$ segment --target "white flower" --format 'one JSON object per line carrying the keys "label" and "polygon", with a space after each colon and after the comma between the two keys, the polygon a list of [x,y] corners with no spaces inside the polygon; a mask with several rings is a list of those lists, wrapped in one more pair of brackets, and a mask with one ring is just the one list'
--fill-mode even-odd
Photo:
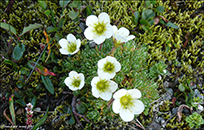
{"label": "white flower", "polygon": [[117,83],[116,83],[108,78],[105,74],[103,75],[101,75],[97,77],[94,77],[91,82],[92,90],[93,97],[94,95],[97,98],[101,97],[104,100],[109,101],[111,99],[112,95],[113,92],[116,91],[116,90],[118,87]]}
{"label": "white flower", "polygon": [[28,102],[27,107],[32,109],[33,107],[33,106],[30,102],[29,104]]}
{"label": "white flower", "polygon": [[131,40],[135,38],[135,36],[133,35],[129,35],[130,33],[128,29],[124,27],[121,27],[118,31],[118,29],[114,24],[112,27],[114,32],[113,37],[113,39],[117,41],[117,44],[123,44],[123,43]]}
{"label": "white flower", "polygon": [[121,67],[121,65],[114,57],[108,56],[107,57],[99,60],[98,63],[98,70],[97,72],[99,76],[103,74],[106,74],[108,78],[109,77],[111,79],[115,76],[116,72],[120,71]]}
{"label": "white flower", "polygon": [[59,43],[62,48],[59,50],[61,54],[67,55],[70,54],[72,55],[78,52],[81,45],[81,40],[79,39],[76,40],[75,36],[72,34],[68,34],[67,37],[67,39],[62,38],[59,42]]}
{"label": "white flower", "polygon": [[167,71],[165,70],[162,71],[165,73],[167,73]]}
{"label": "white flower", "polygon": [[142,113],[144,109],[144,105],[142,101],[141,101],[137,99],[141,97],[141,92],[137,89],[131,89],[129,90],[121,89],[117,91],[113,96],[114,99],[112,108],[115,113],[118,114],[118,112],[120,116],[125,122],[129,122],[133,120],[134,118],[134,114],[140,114]]}
{"label": "white flower", "polygon": [[69,88],[70,89],[73,91],[82,89],[82,88],[84,85],[85,84],[84,79],[84,75],[81,73],[78,74],[76,71],[72,71],[69,73],[69,77],[66,78],[64,82],[65,82],[65,83]]}
{"label": "white flower", "polygon": [[198,107],[198,109],[201,113],[204,109],[203,106],[199,104]]}
{"label": "white flower", "polygon": [[88,27],[84,32],[85,37],[89,40],[94,40],[95,43],[100,44],[104,42],[106,38],[110,38],[113,34],[113,30],[111,25],[110,24],[110,18],[108,14],[104,12],[100,14],[99,14],[98,18],[94,15],[92,15],[88,16],[86,20],[86,24]]}

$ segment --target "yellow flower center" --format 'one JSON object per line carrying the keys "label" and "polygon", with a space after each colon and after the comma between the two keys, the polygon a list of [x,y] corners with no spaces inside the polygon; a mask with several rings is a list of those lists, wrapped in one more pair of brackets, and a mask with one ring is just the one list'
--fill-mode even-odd
{"label": "yellow flower center", "polygon": [[72,81],[72,86],[77,87],[79,87],[81,82],[81,80],[79,79],[74,78],[73,83]]}
{"label": "yellow flower center", "polygon": [[120,98],[120,100],[121,106],[126,109],[131,106],[133,105],[132,99],[131,95],[127,95],[127,94],[123,96]]}
{"label": "yellow flower center", "polygon": [[114,64],[110,62],[106,62],[104,65],[103,71],[105,72],[112,73],[113,72],[115,68]]}
{"label": "yellow flower center", "polygon": [[97,35],[102,35],[106,30],[105,26],[106,26],[103,22],[101,23],[96,24],[94,28],[95,28],[95,31]]}
{"label": "yellow flower center", "polygon": [[76,43],[69,43],[67,47],[68,52],[73,53],[77,48],[77,47]]}
{"label": "yellow flower center", "polygon": [[96,87],[99,91],[103,92],[107,90],[108,87],[109,89],[109,84],[107,80],[99,80],[101,81],[97,82]]}

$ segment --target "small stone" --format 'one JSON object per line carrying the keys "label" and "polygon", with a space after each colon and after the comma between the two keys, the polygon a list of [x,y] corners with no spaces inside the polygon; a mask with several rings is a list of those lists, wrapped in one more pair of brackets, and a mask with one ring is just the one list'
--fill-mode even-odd
{"label": "small stone", "polygon": [[178,107],[174,108],[172,110],[172,115],[173,115],[177,113]]}
{"label": "small stone", "polygon": [[160,125],[155,122],[152,122],[147,129],[148,130],[158,130],[162,127]]}
{"label": "small stone", "polygon": [[93,48],[94,46],[95,48],[96,43],[94,41],[90,41],[92,42],[89,42],[89,46]]}
{"label": "small stone", "polygon": [[167,81],[165,81],[163,85],[164,85],[165,88],[169,87],[169,82]]}

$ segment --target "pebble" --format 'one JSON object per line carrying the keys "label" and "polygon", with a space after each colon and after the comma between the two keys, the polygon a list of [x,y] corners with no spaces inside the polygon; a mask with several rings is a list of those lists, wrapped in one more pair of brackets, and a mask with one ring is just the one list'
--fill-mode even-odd
{"label": "pebble", "polygon": [[163,85],[164,85],[165,88],[169,87],[169,82],[167,81],[165,81]]}
{"label": "pebble", "polygon": [[174,108],[172,110],[172,114],[173,116],[176,112],[177,114],[178,107]]}

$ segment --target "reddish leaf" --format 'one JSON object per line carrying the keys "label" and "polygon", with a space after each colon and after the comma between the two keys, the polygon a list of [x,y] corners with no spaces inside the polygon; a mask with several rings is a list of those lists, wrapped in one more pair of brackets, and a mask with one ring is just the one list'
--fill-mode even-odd
{"label": "reddish leaf", "polygon": [[172,100],[173,106],[175,106],[176,98],[177,97],[173,97]]}
{"label": "reddish leaf", "polygon": [[[46,28],[45,27],[43,32],[44,32],[44,34],[46,38],[46,43],[48,44],[48,56],[47,56],[47,59],[45,60],[45,63],[48,59],[50,57],[50,53],[51,53],[51,47],[49,42],[49,38],[46,32]],[[49,44],[48,43],[49,43]]]}
{"label": "reddish leaf", "polygon": [[[56,76],[56,74],[50,71],[46,68],[38,64],[37,64],[35,68],[35,72],[36,71],[45,76],[49,76],[48,75],[52,76]],[[34,68],[35,64],[35,62],[30,61],[29,60],[28,65],[32,70]]]}

